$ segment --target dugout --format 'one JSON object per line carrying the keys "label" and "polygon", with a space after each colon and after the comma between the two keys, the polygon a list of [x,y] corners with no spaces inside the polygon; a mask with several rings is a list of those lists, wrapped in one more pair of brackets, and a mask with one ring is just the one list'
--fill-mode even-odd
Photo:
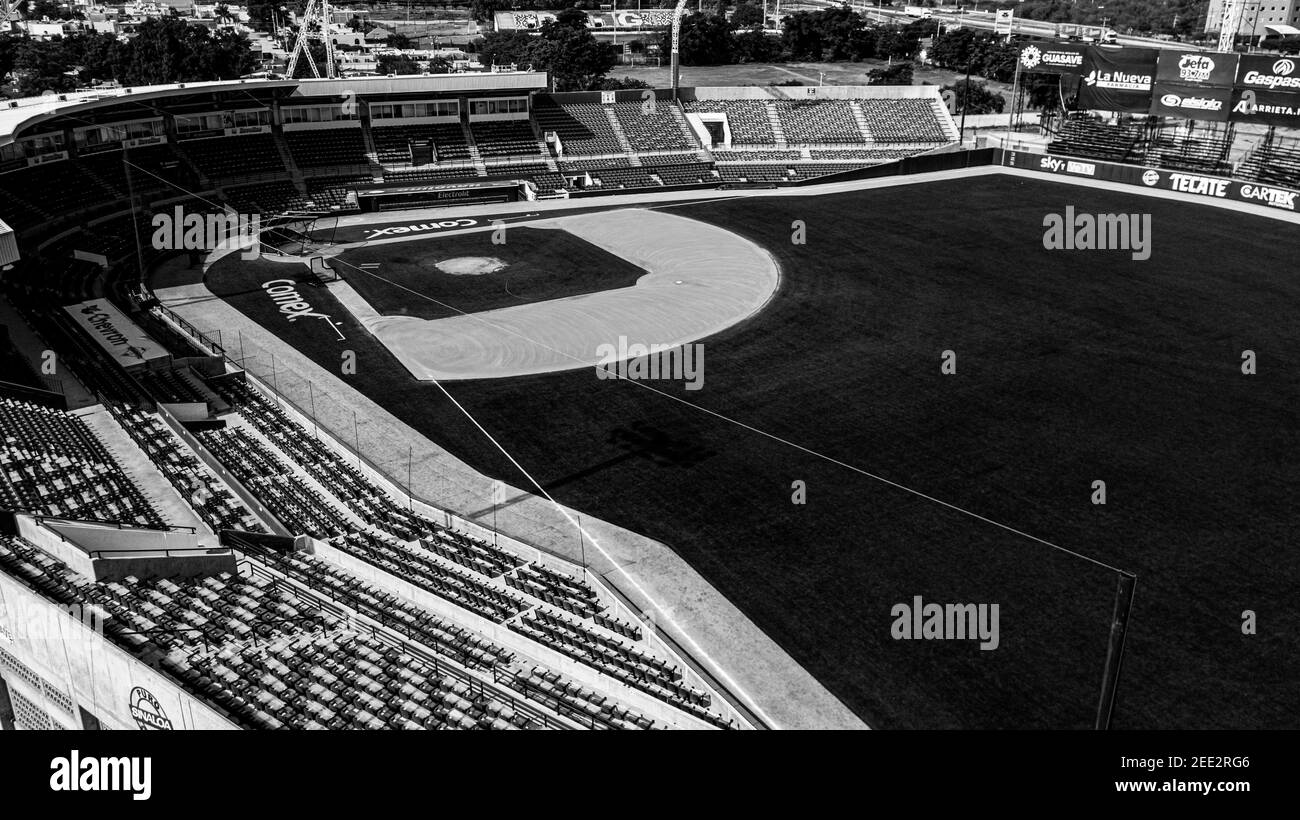
{"label": "dugout", "polygon": [[431,208],[469,204],[491,204],[517,201],[522,198],[528,198],[525,182],[509,177],[508,179],[487,179],[418,185],[375,186],[356,190],[358,205],[363,212],[372,212],[419,208]]}

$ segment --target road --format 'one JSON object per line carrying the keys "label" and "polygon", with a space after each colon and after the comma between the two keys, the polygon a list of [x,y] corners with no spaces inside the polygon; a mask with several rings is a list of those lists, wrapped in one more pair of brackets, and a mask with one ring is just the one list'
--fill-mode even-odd
{"label": "road", "polygon": [[[931,20],[938,29],[938,25],[959,25],[977,29],[994,30],[994,15],[990,12],[975,12],[957,13],[945,12],[933,9]],[[913,22],[918,19],[895,9],[881,8],[868,3],[849,3],[854,10],[872,20],[901,24]],[[1118,35],[1117,42],[1122,45],[1194,51],[1206,50],[1202,46],[1133,35]],[[1013,24],[1013,32],[1018,35],[1031,37],[1056,38],[1056,24],[1041,21],[1016,19]],[[802,0],[796,5],[814,8],[833,8],[842,5],[836,0]]]}

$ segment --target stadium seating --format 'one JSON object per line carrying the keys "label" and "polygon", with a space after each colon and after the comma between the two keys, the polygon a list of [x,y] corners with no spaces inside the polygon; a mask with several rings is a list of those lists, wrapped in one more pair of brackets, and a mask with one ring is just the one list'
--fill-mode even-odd
{"label": "stadium seating", "polygon": [[181,442],[159,418],[132,407],[110,402],[109,408],[117,421],[200,517],[215,532],[230,529],[259,533],[266,530],[241,501],[206,469],[192,451]]}
{"label": "stadium seating", "polygon": [[219,179],[253,176],[259,174],[277,173],[282,176],[287,174],[273,136],[269,134],[251,134],[238,136],[182,141],[176,147],[191,159],[200,170],[210,178]]}
{"label": "stadium seating", "polygon": [[618,103],[611,106],[629,144],[635,151],[669,151],[694,149],[699,146],[685,132],[682,125],[674,115],[675,103],[668,101],[658,101],[654,107],[649,109],[641,103]]}
{"label": "stadium seating", "polygon": [[472,123],[472,133],[480,156],[485,157],[510,156],[539,156],[541,152],[530,122],[525,121],[489,121]]}
{"label": "stadium seating", "polygon": [[732,144],[749,146],[766,145],[775,145],[776,139],[769,116],[769,102],[762,100],[698,100],[684,104],[685,111],[696,113],[721,113],[726,115],[731,133]]}
{"label": "stadium seating", "polygon": [[264,215],[273,215],[302,207],[304,199],[292,182],[285,180],[226,188],[227,202],[240,213],[256,213]]}
{"label": "stadium seating", "polygon": [[1079,117],[1065,120],[1054,140],[1049,143],[1048,149],[1051,153],[1119,162],[1130,161],[1140,161],[1144,156],[1144,133],[1143,126],[1135,122],[1111,124],[1092,119]]}
{"label": "stadium seating", "polygon": [[307,131],[291,131],[284,134],[295,163],[301,168],[351,165],[366,165],[365,148],[361,128],[334,128]]}
{"label": "stadium seating", "polygon": [[624,150],[606,116],[604,106],[593,103],[572,103],[560,104],[547,97],[539,97],[534,107],[534,117],[542,133],[553,131],[558,134],[566,156],[577,155],[622,154]]}
{"label": "stadium seating", "polygon": [[153,527],[164,527],[163,520],[82,420],[74,415],[3,397],[0,406],[0,507],[65,518],[120,522]]}
{"label": "stadium seating", "polygon": [[772,102],[788,144],[861,143],[867,141],[854,117],[853,110],[847,101],[837,100],[805,101],[780,101]]}
{"label": "stadium seating", "polygon": [[940,103],[931,99],[864,99],[852,103],[861,109],[864,121],[873,141],[877,143],[941,143],[949,141],[949,136],[945,134],[936,106]]}

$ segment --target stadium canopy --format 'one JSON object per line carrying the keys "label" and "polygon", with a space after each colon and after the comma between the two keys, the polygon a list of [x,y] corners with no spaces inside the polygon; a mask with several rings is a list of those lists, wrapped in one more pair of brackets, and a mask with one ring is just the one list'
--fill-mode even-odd
{"label": "stadium canopy", "polygon": [[1273,33],[1285,36],[1289,36],[1300,35],[1300,29],[1286,24],[1266,24],[1265,29]]}

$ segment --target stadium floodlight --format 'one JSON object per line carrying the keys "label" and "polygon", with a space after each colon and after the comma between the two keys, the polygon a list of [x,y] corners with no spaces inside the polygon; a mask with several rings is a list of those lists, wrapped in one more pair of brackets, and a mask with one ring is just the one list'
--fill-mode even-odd
{"label": "stadium floodlight", "polygon": [[1229,53],[1234,50],[1235,40],[1238,30],[1245,15],[1248,0],[1225,0],[1221,17],[1220,33],[1217,51]]}
{"label": "stadium floodlight", "polygon": [[309,44],[313,39],[323,43],[326,59],[325,78],[334,78],[336,74],[334,49],[330,34],[331,8],[328,0],[310,0],[299,23],[295,45],[286,70],[286,78],[293,79],[299,58],[305,56],[313,77],[318,78],[322,76],[310,51]]}
{"label": "stadium floodlight", "polygon": [[671,79],[672,97],[675,102],[677,98],[677,92],[679,85],[679,47],[681,22],[688,0],[678,0],[673,15],[671,29]]}

